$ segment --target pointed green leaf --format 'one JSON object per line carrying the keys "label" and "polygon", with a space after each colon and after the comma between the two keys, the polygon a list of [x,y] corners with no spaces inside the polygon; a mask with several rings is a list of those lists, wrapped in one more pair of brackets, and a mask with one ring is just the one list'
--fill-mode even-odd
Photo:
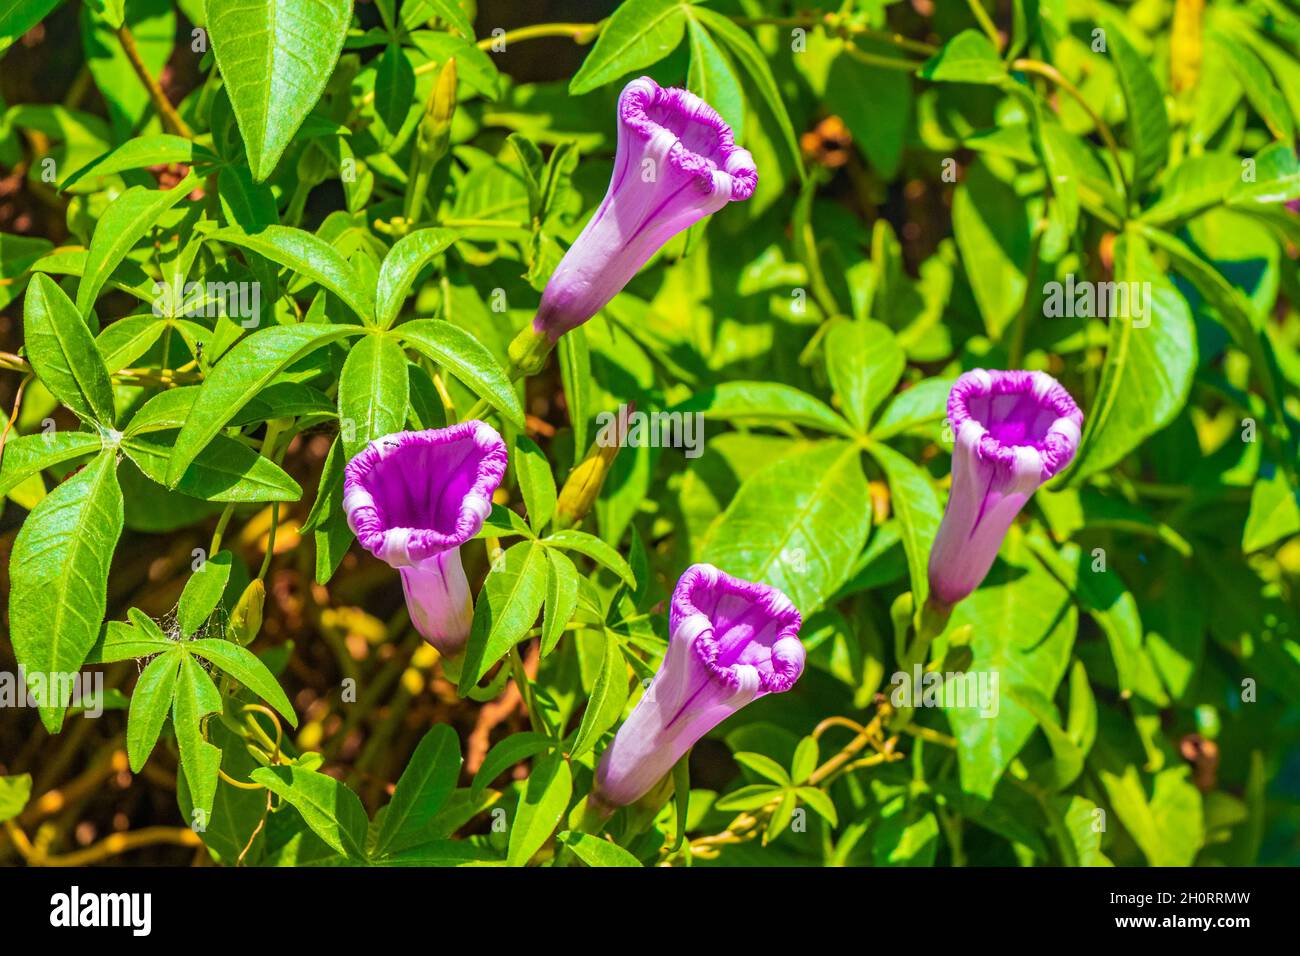
{"label": "pointed green leaf", "polygon": [[112,387],[108,372],[89,329],[76,308],[57,284],[45,274],[36,274],[30,282],[24,303],[24,334],[26,353],[36,375],[51,393],[84,420],[111,427],[115,417]]}
{"label": "pointed green leaf", "polygon": [[381,334],[371,334],[364,336],[350,348],[339,378],[338,389],[339,416],[345,456],[349,459],[362,450],[370,441],[402,430],[406,422],[410,380],[407,368],[408,362],[402,348],[392,336]]}
{"label": "pointed green leaf", "polygon": [[185,642],[184,646],[189,652],[201,656],[238,681],[272,706],[293,726],[297,727],[297,718],[292,706],[276,678],[257,655],[235,643],[219,638],[204,638]]}
{"label": "pointed green leaf", "polygon": [[171,708],[176,680],[184,653],[178,645],[173,645],[169,652],[158,655],[145,667],[132,691],[127,730],[127,747],[130,767],[133,773],[139,773],[154,748],[166,717]]}
{"label": "pointed green leaf", "polygon": [[395,329],[396,334],[408,345],[444,367],[521,430],[524,426],[524,411],[509,377],[491,352],[469,333],[447,321],[427,319],[404,323]]}
{"label": "pointed green leaf", "polygon": [[418,844],[427,838],[428,825],[455,788],[462,764],[459,740],[454,730],[447,724],[434,727],[423,737],[398,781],[374,846],[374,856],[380,856]]}

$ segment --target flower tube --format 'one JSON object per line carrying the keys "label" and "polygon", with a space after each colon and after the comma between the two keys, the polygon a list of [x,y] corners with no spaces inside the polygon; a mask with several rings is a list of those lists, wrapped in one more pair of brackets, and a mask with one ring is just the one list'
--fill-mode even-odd
{"label": "flower tube", "polygon": [[678,88],[662,88],[646,76],[626,85],[618,104],[617,150],[612,178],[602,203],[558,265],[547,284],[531,329],[526,328],[511,346],[511,359],[529,372],[564,333],[587,321],[621,290],[637,271],[672,237],[730,202],[749,199],[757,185],[757,170],[749,152],[735,144],[732,131],[715,110],[696,95]]}
{"label": "flower tube", "polygon": [[788,598],[777,588],[735,578],[710,565],[700,563],[687,569],[678,582],[671,601],[669,646],[664,661],[644,694],[603,755],[597,770],[593,801],[607,809],[633,803],[653,787],[697,740],[725,719],[759,697],[788,690],[802,674],[806,652],[798,636],[802,618]]}
{"label": "flower tube", "polygon": [[477,534],[491,509],[491,499],[507,468],[507,447],[497,432],[483,422],[471,420],[441,429],[400,432],[374,440],[348,463],[345,470],[343,508],[359,542],[372,554],[400,571],[409,612],[417,631],[444,655],[455,655],[464,648],[472,621],[472,602],[458,547]]}
{"label": "flower tube", "polygon": [[928,576],[933,600],[949,608],[972,592],[985,577],[1012,522],[1036,488],[1069,465],[1079,445],[1083,415],[1065,388],[1044,372],[975,370],[962,374],[951,388],[947,408],[949,421],[955,435],[951,488],[947,506],[930,554]]}

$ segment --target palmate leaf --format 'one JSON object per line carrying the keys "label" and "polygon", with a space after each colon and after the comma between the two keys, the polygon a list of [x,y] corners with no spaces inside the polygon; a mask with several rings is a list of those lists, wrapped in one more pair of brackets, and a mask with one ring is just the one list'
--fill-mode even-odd
{"label": "palmate leaf", "polygon": [[227,422],[283,369],[314,350],[348,336],[363,332],[359,326],[319,324],[272,326],[256,332],[236,345],[224,356],[204,382],[187,419],[176,438],[165,475],[165,484],[174,488],[178,486],[193,461]]}
{"label": "palmate leaf", "polygon": [[211,234],[210,239],[234,244],[250,250],[315,282],[336,295],[359,317],[368,322],[372,320],[375,306],[372,286],[362,278],[333,246],[308,231],[280,225],[268,225],[251,234],[236,228],[221,229]]}
{"label": "palmate leaf", "polygon": [[172,704],[177,677],[185,653],[178,643],[167,651],[153,658],[142,672],[132,692],[127,725],[127,748],[130,767],[136,774],[144,766],[155,745]]}
{"label": "palmate leaf", "polygon": [[524,428],[524,410],[510,379],[490,351],[469,333],[448,321],[426,319],[403,323],[394,332],[409,346],[445,368],[519,428]]}
{"label": "palmate leaf", "polygon": [[459,740],[453,728],[444,724],[434,727],[423,737],[398,781],[391,801],[384,812],[383,820],[373,848],[373,855],[378,858],[424,842],[429,838],[429,823],[455,789],[462,763]]}
{"label": "palmate leaf", "polygon": [[569,84],[569,94],[576,96],[589,92],[628,73],[654,64],[678,46],[684,34],[688,6],[681,0],[630,0],[618,7],[601,33],[598,40]]}
{"label": "palmate leaf", "polygon": [[365,859],[365,843],[368,821],[364,807],[355,793],[344,784],[324,774],[296,766],[259,767],[251,773],[251,779],[263,785],[297,809],[307,826],[334,851],[357,862]]}
{"label": "palmate leaf", "polygon": [[98,452],[103,447],[103,439],[92,432],[56,431],[8,438],[3,445],[3,458],[0,462],[0,498],[32,475],[66,461]]}
{"label": "palmate leaf", "polygon": [[523,541],[509,548],[488,574],[476,603],[472,627],[468,641],[459,689],[463,697],[476,682],[518,642],[523,639],[538,617],[545,596],[548,567],[545,546],[535,541]]}
{"label": "palmate leaf", "polygon": [[217,786],[222,751],[204,738],[202,724],[207,715],[220,713],[223,706],[221,694],[203,667],[194,656],[182,650],[174,693],[172,713],[182,769],[195,809],[202,811],[204,821],[211,815]]}
{"label": "palmate leaf", "polygon": [[108,372],[89,329],[68,297],[49,277],[39,273],[31,280],[24,303],[24,334],[28,358],[36,374],[51,393],[84,420],[111,427],[115,416],[112,388]]}
{"label": "palmate leaf", "polygon": [[817,610],[843,579],[868,538],[871,509],[866,480],[862,472],[859,448],[849,443],[829,441],[785,459],[769,464],[743,483],[732,502],[710,530],[698,558],[745,579],[767,583],[782,589],[805,616]]}
{"label": "palmate leaf", "polygon": [[406,423],[410,381],[406,356],[401,346],[393,336],[382,333],[366,335],[349,350],[340,375],[338,389],[339,415],[345,455],[350,460],[371,441],[401,430]]}
{"label": "palmate leaf", "polygon": [[[79,671],[96,641],[105,614],[107,580],[111,559],[123,526],[123,500],[116,473],[116,452],[110,448],[52,491],[29,515],[16,537],[10,563],[9,623],[15,656],[28,675],[43,674],[48,686],[53,675],[69,677]],[[41,721],[52,734],[60,729],[69,695],[60,695],[60,699],[41,702]],[[59,681],[60,689],[71,690],[66,681]]]}
{"label": "palmate leaf", "polygon": [[555,752],[534,764],[520,796],[514,818],[510,828],[507,861],[511,866],[524,866],[542,846],[555,830],[568,806],[572,791],[572,771],[563,753]]}
{"label": "palmate leaf", "polygon": [[161,215],[188,195],[200,181],[192,172],[170,190],[157,190],[133,186],[116,198],[99,219],[87,253],[83,274],[77,290],[76,308],[84,315],[88,315],[96,299],[109,277],[138,241],[152,228],[156,226]]}
{"label": "palmate leaf", "polygon": [[352,0],[205,0],[206,23],[218,67],[225,82],[244,143],[254,180],[260,183],[272,173],[290,141],[321,96],[341,52],[352,14]]}
{"label": "palmate leaf", "polygon": [[[1109,316],[1109,338],[1101,382],[1086,417],[1084,434],[1069,477],[1073,485],[1118,462],[1150,435],[1166,426],[1179,413],[1189,394],[1197,363],[1196,330],[1186,301],[1156,264],[1142,235],[1127,232],[1120,235],[1115,245],[1115,282],[1127,305],[1123,314]],[[1134,299],[1150,289],[1148,314],[1142,315]]]}

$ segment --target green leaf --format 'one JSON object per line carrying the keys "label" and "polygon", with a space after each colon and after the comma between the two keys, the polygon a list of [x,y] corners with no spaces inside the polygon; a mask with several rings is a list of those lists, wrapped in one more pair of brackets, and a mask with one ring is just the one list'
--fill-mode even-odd
{"label": "green leaf", "polygon": [[198,178],[192,173],[170,190],[158,190],[132,186],[116,198],[100,217],[88,250],[82,275],[77,291],[76,309],[84,315],[89,315],[97,297],[110,276],[132,248],[149,230],[157,225],[159,217],[190,193],[198,182]]}
{"label": "green leaf", "polygon": [[744,482],[723,514],[716,520],[701,546],[699,559],[745,579],[770,584],[782,590],[806,616],[820,607],[842,582],[868,537],[871,513],[867,483],[862,471],[859,448],[847,442],[829,441],[763,467]]}
{"label": "green leaf", "polygon": [[625,849],[610,841],[590,834],[572,831],[563,831],[556,838],[571,849],[577,857],[590,867],[642,867],[640,861]]}
{"label": "green leaf", "polygon": [[1300,531],[1300,494],[1281,469],[1274,471],[1271,476],[1258,478],[1252,488],[1249,510],[1242,538],[1242,552],[1252,553]]}
{"label": "green leaf", "polygon": [[556,752],[535,763],[520,796],[509,836],[507,861],[510,866],[524,866],[553,833],[566,811],[572,792],[572,776],[569,764],[561,753]]}
{"label": "green leaf", "polygon": [[55,397],[84,420],[112,427],[115,415],[112,388],[109,375],[89,329],[73,304],[53,280],[41,273],[31,279],[24,305],[24,337],[26,354],[38,378]]}
{"label": "green leaf", "polygon": [[[67,676],[79,671],[96,642],[105,615],[107,580],[112,556],[123,527],[123,499],[116,475],[116,452],[108,449],[57,487],[32,510],[15,538],[10,561],[9,626],[15,657],[28,675]],[[59,731],[72,689],[67,681],[59,680],[58,699],[40,705],[41,720],[51,733]]]}
{"label": "green leaf", "polygon": [[775,119],[783,140],[801,180],[806,176],[802,155],[785,102],[771,69],[769,58],[748,33],[723,14],[704,6],[691,6],[691,16],[707,27],[712,36],[722,42],[745,71]]}
{"label": "green leaf", "polygon": [[758,753],[748,752],[738,752],[733,754],[733,758],[738,764],[751,770],[768,780],[785,788],[793,783],[791,777],[779,763],[771,758]]}
{"label": "green leaf", "polygon": [[833,827],[838,826],[838,815],[833,800],[826,792],[812,786],[805,786],[796,788],[795,793],[799,799],[810,807]]}
{"label": "green leaf", "polygon": [[1087,415],[1085,429],[1069,480],[1076,485],[1091,475],[1115,465],[1151,435],[1167,426],[1179,413],[1187,399],[1197,364],[1196,330],[1186,301],[1155,263],[1145,240],[1139,234],[1124,232],[1115,243],[1115,294],[1104,311],[1111,312],[1118,301],[1121,306],[1110,315],[1107,351],[1100,384]]}
{"label": "green leaf", "polygon": [[1259,206],[1269,207],[1300,198],[1300,159],[1293,148],[1285,143],[1272,143],[1260,150],[1254,159],[1253,178],[1249,181],[1242,179],[1242,170],[1238,166],[1236,179],[1226,199],[1230,205],[1252,209]]}
{"label": "green leaf", "polygon": [[25,807],[30,798],[32,779],[29,773],[16,775],[0,776],[0,824],[17,816]]}
{"label": "green leaf", "polygon": [[795,750],[791,763],[790,778],[796,783],[804,783],[816,769],[819,759],[819,745],[817,739],[810,735],[801,739]]}
{"label": "green leaf", "polygon": [[736,142],[744,143],[744,98],[740,83],[730,62],[710,34],[692,15],[687,21],[690,50],[690,62],[686,87],[716,109],[731,128]]}
{"label": "green leaf", "polygon": [[1052,753],[1051,770],[1049,786],[1054,791],[1065,790],[1082,772],[1085,754],[1060,725],[1055,705],[1037,688],[1020,685],[1014,685],[1009,688],[1009,696],[1027,711],[1034,716],[1048,741]]}
{"label": "green leaf", "polygon": [[316,835],[335,851],[354,861],[364,860],[364,850],[368,821],[364,807],[355,793],[342,783],[324,774],[297,766],[259,767],[251,773],[251,779],[267,788],[297,809],[304,821]]}
{"label": "green leaf", "polygon": [[946,418],[946,404],[951,387],[955,380],[950,378],[930,378],[918,383],[894,396],[884,409],[871,431],[871,438],[881,441],[914,429],[937,424]]}
{"label": "green leaf", "polygon": [[523,435],[516,437],[514,452],[511,458],[524,500],[529,524],[534,532],[540,532],[550,520],[554,513],[557,501],[557,493],[549,462],[540,448],[530,439]]}
{"label": "green leaf", "polygon": [[564,394],[574,432],[574,463],[575,467],[586,452],[588,425],[592,417],[591,404],[591,369],[590,350],[585,330],[580,326],[561,337],[557,350]]}
{"label": "green leaf", "polygon": [[602,633],[603,649],[600,668],[570,752],[570,759],[576,759],[593,750],[600,737],[616,723],[621,715],[629,694],[628,668],[618,639],[608,631]]}
{"label": "green leaf", "polygon": [[680,0],[629,0],[617,8],[602,30],[596,43],[569,84],[569,93],[574,96],[589,92],[626,74],[649,66],[659,61],[680,44],[685,28],[687,5]]}
{"label": "green leaf", "polygon": [[889,328],[881,323],[844,321],[835,324],[827,335],[825,349],[828,374],[846,416],[859,431],[866,431],[876,407],[893,391],[906,365],[906,355]]}
{"label": "green leaf", "polygon": [[929,596],[928,557],[942,517],[942,512],[936,492],[926,471],[887,445],[873,444],[867,449],[884,473],[890,490],[891,508],[898,522],[907,561],[915,606],[920,607]]}
{"label": "green leaf", "polygon": [[424,266],[435,257],[451,247],[460,234],[455,230],[439,228],[426,228],[410,233],[396,242],[385,257],[380,269],[377,286],[375,318],[380,328],[389,328],[399,315],[402,305]]}
{"label": "green leaf", "polygon": [[401,4],[400,15],[402,25],[409,30],[417,29],[435,16],[449,24],[464,37],[472,39],[474,34],[470,21],[460,0],[409,0]]}
{"label": "green leaf", "polygon": [[1295,142],[1295,124],[1286,100],[1264,64],[1251,48],[1231,37],[1215,29],[1208,29],[1206,33],[1208,41],[1219,46],[1223,53],[1223,59],[1239,81],[1250,104],[1263,120],[1275,138],[1289,145]]}
{"label": "green leaf", "polygon": [[255,181],[263,181],[271,174],[290,141],[321,96],[338,60],[352,16],[352,4],[297,0],[205,0],[205,15],[215,57],[230,97]]}
{"label": "green leaf", "polygon": [[723,383],[697,394],[674,409],[683,413],[702,413],[706,418],[750,423],[786,426],[792,424],[846,437],[852,437],[855,431],[843,418],[818,399],[794,387],[778,383],[736,381]]}
{"label": "green leaf", "polygon": [[525,426],[524,412],[514,387],[505,371],[490,351],[469,333],[448,321],[428,319],[404,323],[393,330],[405,343],[445,368],[498,411],[512,424],[521,429]]}
{"label": "green leaf", "polygon": [[[1066,670],[1077,627],[1077,614],[1066,589],[1022,550],[1004,545],[1004,555],[1015,559],[1016,564],[997,563],[982,586],[954,608],[948,632],[969,625],[972,630],[970,645],[974,659],[967,673],[996,675],[999,687],[1019,685],[1034,688],[1050,700]],[[945,707],[946,716],[958,741],[957,756],[962,790],[979,797],[990,798],[1003,772],[1039,725],[1034,715],[1010,695],[994,695],[993,706]]]}
{"label": "green leaf", "polygon": [[477,799],[495,778],[519,763],[555,746],[556,742],[547,735],[533,732],[522,732],[508,736],[494,745],[475,774],[470,790],[471,796]]}
{"label": "green leaf", "polygon": [[405,424],[409,395],[408,362],[401,346],[392,336],[380,333],[365,335],[349,351],[341,372],[338,385],[339,416],[345,456],[349,459],[356,455],[371,441],[402,430]]}
{"label": "green leaf", "polygon": [[1063,795],[1052,798],[1050,804],[1051,818],[1057,825],[1066,865],[1072,866],[1103,867],[1114,865],[1100,849],[1104,824],[1098,807],[1088,798],[1076,795]]}
{"label": "green leaf", "polygon": [[177,619],[181,637],[186,638],[196,633],[207,621],[220,602],[231,573],[232,553],[223,549],[203,561],[200,569],[194,572],[186,583],[179,600]]}
{"label": "green leaf", "polygon": [[170,134],[155,134],[136,137],[111,150],[67,176],[59,186],[60,191],[65,191],[88,176],[103,177],[129,170],[139,169],[162,164],[216,163],[218,157],[206,148],[183,137]]}
{"label": "green leaf", "polygon": [[374,856],[380,856],[413,846],[426,838],[429,823],[454,790],[460,773],[461,759],[459,740],[453,728],[445,724],[435,726],[423,737],[398,781],[391,801],[388,805],[373,850]]}
{"label": "green leaf", "polygon": [[577,607],[579,592],[579,575],[574,563],[558,549],[547,549],[548,571],[540,654],[545,658],[557,646],[566,626],[572,618]]}
{"label": "green leaf", "polygon": [[359,317],[368,322],[373,319],[375,308],[374,288],[361,278],[342,255],[333,246],[308,231],[287,226],[269,225],[254,233],[248,234],[234,227],[217,230],[210,235],[209,239],[233,244],[252,251],[315,282],[336,295]]}
{"label": "green leaf", "polygon": [[8,438],[3,444],[0,460],[0,498],[28,478],[60,463],[99,451],[102,446],[101,436],[89,432],[71,431],[55,431]]}
{"label": "green leaf", "polygon": [[1026,207],[1013,188],[995,177],[981,158],[969,165],[963,182],[958,184],[953,198],[952,217],[954,236],[973,293],[990,337],[998,338],[1022,306],[1028,287],[1027,273],[1030,255],[1031,229]]}
{"label": "green leaf", "polygon": [[290,702],[272,673],[257,655],[235,643],[219,638],[204,638],[185,642],[184,646],[188,651],[209,661],[252,691],[272,706],[293,726],[297,727],[297,718]]}
{"label": "green leaf", "polygon": [[1155,773],[1153,790],[1149,798],[1137,766],[1129,765],[1120,774],[1102,769],[1100,779],[1118,818],[1152,866],[1186,867],[1192,864],[1204,838],[1201,795],[1187,778],[1189,771],[1184,765]]}
{"label": "green leaf", "polygon": [[204,819],[210,817],[215,797],[222,750],[205,740],[201,724],[207,715],[222,713],[222,699],[220,693],[205,670],[192,655],[182,652],[174,695],[173,722],[179,748],[181,764],[194,808],[202,811]]}
{"label": "green leaf", "polygon": [[179,668],[185,655],[177,644],[168,651],[154,658],[145,668],[132,691],[127,730],[127,747],[130,767],[133,773],[139,773],[153,750],[167,715],[171,708]]}
{"label": "green leaf", "polygon": [[917,71],[920,76],[934,82],[949,82],[987,84],[999,84],[1006,76],[1006,69],[996,49],[987,36],[978,30],[966,29],[949,39],[940,50]]}
{"label": "green leaf", "polygon": [[513,546],[492,566],[477,600],[460,683],[460,694],[465,695],[479,679],[517,643],[522,640],[537,618],[544,599],[548,564],[543,546],[536,541],[524,541]]}
{"label": "green leaf", "polygon": [[235,414],[282,370],[313,351],[346,336],[358,334],[363,330],[350,325],[305,324],[271,327],[257,332],[236,344],[213,369],[202,385],[189,416],[176,438],[167,468],[165,485],[176,487],[197,455]]}
{"label": "green leaf", "polygon": [[762,784],[743,786],[718,798],[713,805],[713,809],[731,812],[749,812],[765,807],[784,792],[783,787]]}
{"label": "green leaf", "polygon": [[908,808],[896,812],[882,821],[873,835],[872,844],[873,861],[876,866],[932,866],[936,858],[939,840],[939,827],[934,813],[919,813]]}
{"label": "green leaf", "polygon": [[1114,18],[1104,18],[1103,23],[1112,61],[1116,69],[1127,109],[1126,136],[1133,153],[1133,168],[1131,188],[1133,198],[1141,196],[1168,159],[1170,130],[1163,93],[1147,59],[1133,47]]}
{"label": "green leaf", "polygon": [[[235,439],[217,434],[195,457],[174,487],[179,492],[206,501],[259,502],[266,501],[297,501],[302,495],[302,488],[276,464]],[[160,484],[167,484],[168,469],[175,446],[154,438],[133,437],[124,440],[121,447],[146,476]]]}
{"label": "green leaf", "polygon": [[375,63],[374,98],[374,108],[387,130],[400,130],[414,101],[416,77],[407,55],[398,43],[390,41]]}
{"label": "green leaf", "polygon": [[155,622],[136,608],[130,608],[127,613],[133,624],[116,621],[108,622],[100,641],[93,649],[86,660],[95,663],[112,663],[120,661],[146,657],[170,651],[177,643],[166,636]]}
{"label": "green leaf", "polygon": [[0,0],[0,57],[15,42],[37,24],[46,18],[64,0]]}
{"label": "green leaf", "polygon": [[590,534],[574,529],[568,529],[554,533],[545,539],[546,543],[555,547],[580,553],[590,558],[613,572],[630,588],[636,589],[637,583],[630,566],[615,549],[604,541]]}

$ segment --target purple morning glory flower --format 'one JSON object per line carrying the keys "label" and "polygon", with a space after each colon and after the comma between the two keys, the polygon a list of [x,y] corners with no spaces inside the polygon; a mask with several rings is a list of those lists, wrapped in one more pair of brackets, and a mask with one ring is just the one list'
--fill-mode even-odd
{"label": "purple morning glory flower", "polygon": [[749,152],[735,145],[731,129],[711,106],[687,90],[660,87],[647,76],[629,82],[619,98],[616,164],[605,199],[561,261],[546,286],[533,326],[534,332],[545,332],[551,343],[598,312],[670,238],[732,201],[748,200],[757,185],[757,170]]}
{"label": "purple morning glory flower", "polygon": [[708,564],[695,564],[680,577],[671,601],[669,646],[665,658],[647,690],[602,757],[597,770],[594,800],[608,808],[634,803],[663,778],[694,743],[724,719],[759,697],[788,690],[802,674],[806,652],[798,636],[802,618],[788,598],[777,588],[732,577]]}
{"label": "purple morning glory flower", "polygon": [[468,638],[472,619],[472,602],[458,547],[478,533],[491,509],[491,498],[507,470],[507,447],[498,433],[484,422],[471,420],[441,429],[400,432],[374,440],[345,467],[343,508],[362,547],[400,571],[410,616],[418,632],[446,656],[459,653]]}
{"label": "purple morning glory flower", "polygon": [[1070,464],[1080,440],[1083,415],[1065,388],[1044,372],[975,370],[962,374],[951,389],[946,410],[955,437],[951,488],[947,507],[930,554],[928,574],[933,599],[949,607],[964,598],[981,583],[993,563],[1008,528],[1035,489]]}

